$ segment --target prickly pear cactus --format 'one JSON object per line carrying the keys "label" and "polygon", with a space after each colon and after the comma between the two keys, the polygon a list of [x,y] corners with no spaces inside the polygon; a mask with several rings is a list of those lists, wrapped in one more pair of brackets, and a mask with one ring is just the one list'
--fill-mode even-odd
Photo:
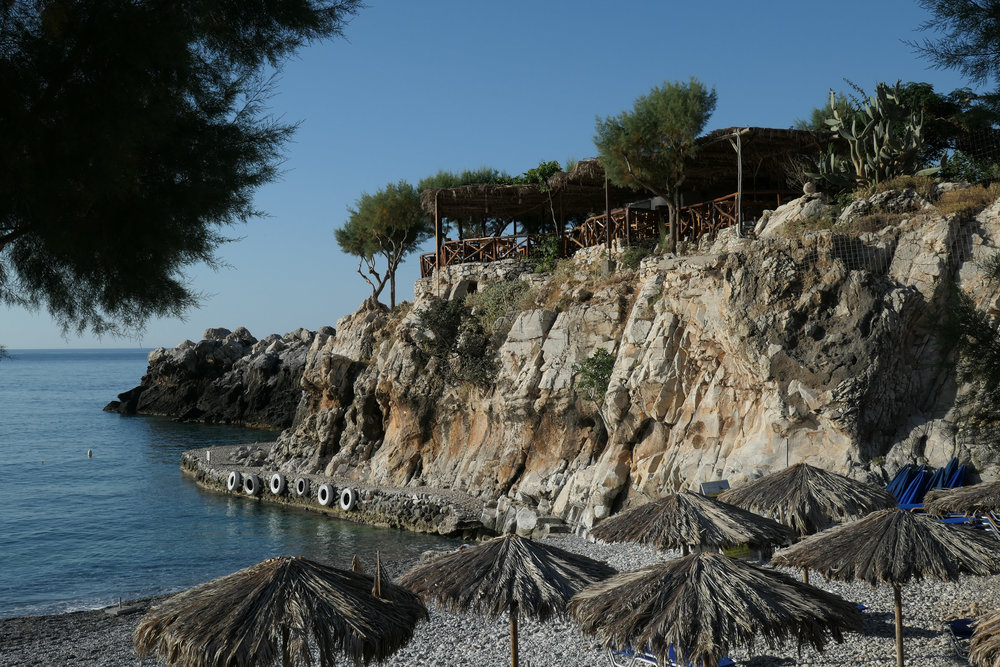
{"label": "prickly pear cactus", "polygon": [[878,183],[899,175],[913,173],[919,166],[919,156],[924,145],[922,112],[918,113],[901,103],[899,81],[893,86],[883,83],[877,84],[874,95],[864,102],[861,108],[845,115],[834,104],[834,93],[830,92],[830,103],[833,117],[826,121],[830,128],[847,141],[849,146],[849,157],[858,186],[872,188]]}

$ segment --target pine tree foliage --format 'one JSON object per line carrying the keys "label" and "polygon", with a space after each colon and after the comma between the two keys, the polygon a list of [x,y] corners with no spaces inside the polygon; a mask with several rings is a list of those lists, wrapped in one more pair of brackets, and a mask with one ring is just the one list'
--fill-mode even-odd
{"label": "pine tree foliage", "polygon": [[343,251],[359,258],[358,272],[372,289],[372,298],[377,299],[388,283],[390,287],[391,301],[390,306],[395,308],[395,274],[402,260],[434,234],[429,217],[422,207],[418,191],[404,180],[387,185],[373,194],[363,194],[349,211],[349,218],[342,227],[335,230],[336,241]]}
{"label": "pine tree foliage", "polygon": [[594,141],[603,167],[610,181],[619,186],[646,191],[652,195],[664,197],[668,204],[672,229],[676,229],[679,190],[685,180],[685,162],[697,154],[696,138],[703,130],[716,105],[717,93],[693,77],[687,82],[667,82],[635,100],[632,110],[597,120]]}
{"label": "pine tree foliage", "polygon": [[183,272],[194,263],[217,264],[216,250],[229,239],[223,229],[258,215],[251,198],[258,187],[277,178],[283,147],[295,128],[269,116],[265,107],[277,70],[300,47],[315,40],[342,34],[346,20],[360,8],[360,0],[10,0],[0,4],[0,171],[0,303],[47,309],[66,332],[133,333],[152,316],[178,316],[198,301]]}

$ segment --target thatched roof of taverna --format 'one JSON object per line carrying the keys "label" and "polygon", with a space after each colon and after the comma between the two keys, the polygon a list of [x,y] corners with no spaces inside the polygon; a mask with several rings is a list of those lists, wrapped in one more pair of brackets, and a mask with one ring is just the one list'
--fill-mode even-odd
{"label": "thatched roof of taverna", "polygon": [[[538,184],[518,185],[477,184],[450,188],[426,188],[421,195],[423,207],[429,213],[435,212],[435,201],[439,216],[455,220],[470,220],[494,218],[511,219],[550,213],[551,208],[571,214],[603,212],[605,205],[605,172],[597,158],[579,160],[571,171],[557,173],[548,180],[546,192]],[[733,144],[738,138],[745,172],[755,174],[771,172],[783,175],[788,156],[818,153],[832,140],[832,133],[804,130],[746,127],[730,127],[713,131],[696,140],[701,150],[686,166],[685,189],[696,192],[706,190],[723,182],[728,193],[736,190],[737,154]],[[651,193],[610,185],[607,198],[613,210],[636,200],[649,198]]]}
{"label": "thatched roof of taverna", "polygon": [[937,514],[945,514],[950,512],[965,513],[995,512],[1000,511],[1000,481],[995,481],[951,489],[941,489],[930,491],[925,497],[923,503],[926,511]]}
{"label": "thatched roof of taverna", "polygon": [[492,539],[480,545],[451,553],[415,567],[399,578],[396,582],[428,600],[436,602],[448,610],[494,617],[507,614],[513,603],[528,617],[543,621],[555,615],[563,615],[567,601],[583,588],[616,573],[614,569],[606,563],[512,534]]}
{"label": "thatched roof of taverna", "polygon": [[299,557],[275,557],[237,572],[202,584],[172,597],[147,612],[134,632],[135,647],[140,657],[155,651],[161,660],[190,667],[244,667],[280,664],[287,653],[288,662],[312,663],[312,652],[317,650],[324,664],[333,664],[337,653],[345,654],[354,664],[380,663],[410,641],[417,621],[428,618],[427,610],[415,594],[383,581],[379,597],[372,594],[373,577],[332,567]]}
{"label": "thatched roof of taverna", "polygon": [[930,517],[894,508],[875,512],[859,520],[843,524],[804,539],[800,542],[776,553],[771,564],[806,568],[818,571],[826,577],[847,581],[862,580],[874,586],[880,584],[902,585],[913,579],[921,580],[927,578],[943,581],[954,581],[962,574],[988,575],[1000,573],[1000,560],[996,555],[997,541],[992,536],[970,528],[943,523]]}
{"label": "thatched roof of taverna", "polygon": [[791,528],[801,535],[813,533],[824,529],[837,522],[855,519],[869,512],[894,506],[896,502],[889,493],[879,487],[804,463],[800,463],[726,491],[719,495],[718,499],[773,519]]}
{"label": "thatched roof of taverna", "polygon": [[[515,220],[533,216],[549,216],[554,208],[556,213],[578,214],[603,211],[605,206],[604,172],[597,158],[578,161],[571,172],[559,172],[549,179],[546,190],[538,184],[505,185],[499,184],[473,184],[450,188],[427,188],[421,192],[422,207],[429,213],[436,211],[442,217],[454,220],[501,219]],[[607,194],[613,208],[643,196],[631,190],[611,185]]]}
{"label": "thatched roof of taverna", "polygon": [[[758,638],[772,648],[792,638],[821,650],[829,638],[842,642],[843,632],[861,629],[861,619],[856,605],[828,592],[797,581],[783,573],[758,567],[717,553],[701,552],[612,577],[583,591],[570,601],[569,611],[584,633],[598,636],[606,647],[645,647],[656,656],[659,664],[685,664],[714,667],[734,647],[751,648]],[[676,663],[669,660],[671,644],[676,654]]]}
{"label": "thatched roof of taverna", "polygon": [[730,504],[692,492],[680,492],[631,508],[602,522],[589,532],[591,537],[607,542],[632,542],[646,544],[660,550],[700,547],[721,548],[745,544],[758,547],[764,547],[789,541],[793,531],[779,523]]}

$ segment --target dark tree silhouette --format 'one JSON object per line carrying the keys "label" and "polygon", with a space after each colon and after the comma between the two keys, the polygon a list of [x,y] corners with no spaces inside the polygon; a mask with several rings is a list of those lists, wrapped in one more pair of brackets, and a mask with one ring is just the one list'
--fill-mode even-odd
{"label": "dark tree silhouette", "polygon": [[295,128],[268,116],[265,107],[275,72],[298,48],[314,40],[341,35],[347,19],[361,6],[357,0],[9,0],[0,7],[0,175],[0,303],[47,309],[65,331],[117,333],[139,330],[151,316],[178,315],[198,301],[182,271],[196,262],[216,263],[216,249],[228,239],[222,229],[260,214],[251,203],[255,189],[276,178],[282,147]]}

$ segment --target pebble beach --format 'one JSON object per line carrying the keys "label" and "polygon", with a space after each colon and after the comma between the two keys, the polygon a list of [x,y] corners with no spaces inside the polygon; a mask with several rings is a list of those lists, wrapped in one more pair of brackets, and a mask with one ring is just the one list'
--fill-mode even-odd
{"label": "pebble beach", "polygon": [[[150,657],[139,661],[132,646],[132,633],[144,613],[162,597],[126,602],[118,614],[98,610],[0,620],[0,667],[65,665],[151,667],[163,664]],[[968,617],[989,611],[1000,599],[1000,577],[967,577],[956,583],[913,582],[903,589],[904,644],[908,666],[961,665],[941,624],[944,619]],[[830,643],[822,654],[804,646],[800,654],[793,644],[771,648],[759,642],[750,655],[734,651],[730,655],[737,663],[754,667],[777,665],[895,665],[892,589],[888,587],[873,589],[864,583],[827,582],[814,574],[810,582],[865,605],[863,633],[848,633],[843,644]],[[509,664],[508,619],[492,620],[456,615],[432,607],[430,621],[418,626],[413,641],[384,664],[394,667],[472,665],[479,667],[502,667]],[[591,638],[581,635],[567,618],[542,624],[522,619],[520,627],[520,656],[522,665],[568,667],[609,664],[601,647]],[[575,536],[546,539],[555,546],[603,560],[623,572],[672,556],[634,545],[592,543]],[[395,577],[416,563],[382,563],[388,574]]]}

